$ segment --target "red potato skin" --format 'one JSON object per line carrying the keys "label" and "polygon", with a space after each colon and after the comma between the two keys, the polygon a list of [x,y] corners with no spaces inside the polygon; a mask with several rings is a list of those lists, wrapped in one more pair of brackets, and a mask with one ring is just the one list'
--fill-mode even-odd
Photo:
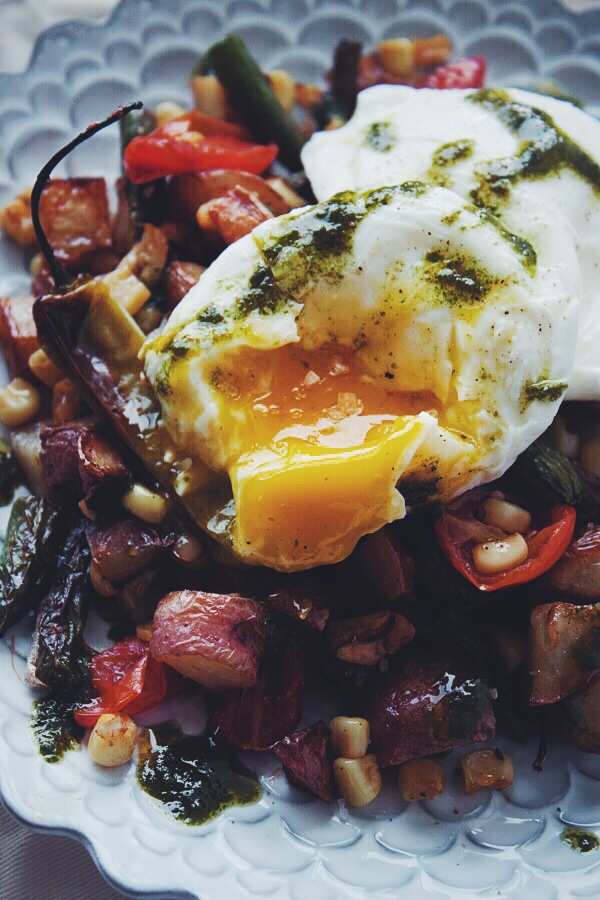
{"label": "red potato skin", "polygon": [[263,607],[254,600],[233,595],[217,594],[199,591],[183,590],[168,594],[160,601],[154,617],[150,651],[154,658],[167,664],[211,690],[217,692],[230,688],[249,688],[257,683],[259,668],[266,641],[266,619]]}
{"label": "red potato skin", "polygon": [[0,297],[0,343],[10,376],[14,377],[23,373],[28,369],[28,359],[39,347],[36,327],[34,322],[32,309],[34,300],[32,296],[25,295],[12,298]]}
{"label": "red potato skin", "polygon": [[42,226],[57,257],[67,266],[79,265],[93,251],[102,248],[109,248],[112,244],[112,237],[108,199],[106,184],[104,178],[72,178],[70,179],[52,179],[45,188],[41,198],[39,214]]}
{"label": "red potato skin", "polygon": [[372,750],[376,754],[380,766],[398,765],[410,759],[426,756],[491,738],[495,732],[495,721],[486,684],[477,677],[465,672],[462,664],[441,657],[429,655],[409,660],[399,671],[389,673],[369,688],[363,714],[369,720]]}
{"label": "red potato skin", "polygon": [[267,750],[288,735],[293,733],[302,718],[304,702],[304,654],[296,642],[281,644],[266,653],[261,666],[258,683],[250,689],[227,691],[217,700],[212,713],[210,727],[214,737],[238,749]]}
{"label": "red potato skin", "polygon": [[129,517],[103,526],[92,522],[85,530],[93,561],[102,576],[115,585],[134,577],[153,562],[169,544],[155,529],[135,517]]}
{"label": "red potato skin", "polygon": [[325,722],[319,721],[310,727],[291,735],[274,745],[273,752],[282,764],[284,773],[288,781],[293,785],[309,792],[326,802],[333,802],[335,798],[335,784],[333,772],[334,753],[331,741],[329,728]]}

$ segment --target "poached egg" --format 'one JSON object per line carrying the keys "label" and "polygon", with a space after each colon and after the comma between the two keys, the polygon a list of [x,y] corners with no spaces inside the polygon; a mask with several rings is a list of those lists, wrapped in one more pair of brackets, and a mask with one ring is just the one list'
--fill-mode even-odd
{"label": "poached egg", "polygon": [[164,423],[185,461],[177,487],[181,494],[196,490],[208,467],[232,485],[228,506],[206,526],[209,532],[225,534],[237,558],[288,572],[338,561],[349,555],[360,537],[405,514],[406,506],[425,498],[445,499],[501,474],[552,421],[571,375],[577,328],[577,269],[539,257],[527,239],[513,235],[497,219],[444,188],[412,182],[359,192],[349,190],[314,205],[265,222],[223,252],[173,312],[164,330],[146,341],[143,351],[146,373],[161,403]]}
{"label": "poached egg", "polygon": [[600,399],[600,149],[600,122],[568,102],[520,90],[439,90],[394,86],[376,86],[360,93],[353,118],[339,130],[316,133],[303,149],[302,159],[317,199],[323,199],[340,190],[358,190],[415,179],[445,186],[471,202],[494,213],[506,228],[530,241],[543,265],[564,265],[575,274],[580,305],[580,320],[574,367],[566,397],[579,400]]}

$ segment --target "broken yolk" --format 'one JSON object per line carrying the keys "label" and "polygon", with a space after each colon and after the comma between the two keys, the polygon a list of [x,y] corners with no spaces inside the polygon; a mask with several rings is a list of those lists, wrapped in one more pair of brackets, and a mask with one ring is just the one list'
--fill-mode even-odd
{"label": "broken yolk", "polygon": [[236,552],[272,566],[275,559],[287,570],[326,563],[340,558],[340,545],[349,554],[360,536],[404,515],[404,501],[394,487],[436,420],[421,410],[436,409],[436,398],[430,393],[404,393],[393,389],[393,371],[388,374],[389,388],[365,372],[353,352],[331,345],[310,352],[295,344],[266,352],[245,350],[211,373],[211,386],[222,395],[220,422],[236,509]]}

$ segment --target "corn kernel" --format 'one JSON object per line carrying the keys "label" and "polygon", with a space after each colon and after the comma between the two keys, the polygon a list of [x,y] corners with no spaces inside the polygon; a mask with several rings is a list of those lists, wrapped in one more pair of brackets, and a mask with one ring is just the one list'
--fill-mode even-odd
{"label": "corn kernel", "polygon": [[339,756],[351,759],[360,758],[366,754],[369,742],[369,722],[363,718],[339,716],[332,719],[329,724],[334,752]]}
{"label": "corn kernel", "polygon": [[53,387],[57,382],[64,378],[64,374],[60,368],[53,362],[43,349],[40,348],[30,355],[28,362],[29,369],[43,384],[49,387]]}
{"label": "corn kernel", "polygon": [[522,533],[528,530],[531,524],[531,515],[528,511],[517,505],[502,499],[491,497],[483,502],[481,506],[482,519],[487,524],[500,528],[509,534],[517,533]]}
{"label": "corn kernel", "polygon": [[429,759],[414,759],[406,762],[400,766],[398,777],[399,790],[405,802],[413,802],[425,799],[430,800],[444,792],[444,778],[442,770],[438,763]]}
{"label": "corn kernel", "polygon": [[89,753],[94,762],[103,767],[114,767],[123,765],[131,759],[134,751],[137,739],[137,725],[128,715],[121,713],[115,714],[104,714],[100,716],[90,735],[88,746]]}
{"label": "corn kernel", "polygon": [[358,808],[366,805],[379,795],[382,785],[381,773],[375,755],[369,754],[356,759],[338,758],[334,761],[334,775],[336,783],[343,797],[349,805]]}
{"label": "corn kernel", "polygon": [[12,380],[8,385],[0,388],[0,422],[9,427],[16,427],[24,424],[33,418],[40,407],[41,399],[39,391],[25,379],[18,377]]}
{"label": "corn kernel", "polygon": [[465,791],[469,795],[483,789],[489,788],[503,790],[513,784],[514,770],[511,758],[499,750],[475,750],[466,754],[461,760],[461,764],[465,782]]}
{"label": "corn kernel", "polygon": [[213,75],[202,75],[198,76],[193,76],[190,80],[190,84],[196,108],[210,116],[223,119],[226,118],[227,106],[225,91],[217,77]]}
{"label": "corn kernel", "polygon": [[121,501],[124,508],[138,518],[151,524],[160,524],[163,520],[167,511],[167,499],[163,495],[152,491],[140,484],[136,483],[126,492]]}
{"label": "corn kernel", "polygon": [[383,41],[377,45],[376,52],[385,72],[395,76],[401,76],[411,74],[415,66],[415,48],[413,42],[406,38],[396,38]]}
{"label": "corn kernel", "polygon": [[279,103],[285,111],[289,111],[293,107],[295,96],[295,83],[290,73],[284,70],[274,70],[266,74],[267,78],[273,93]]}
{"label": "corn kernel", "polygon": [[181,104],[173,101],[163,101],[156,106],[154,110],[154,114],[156,122],[156,127],[161,127],[165,125],[169,122],[185,114],[186,110]]}
{"label": "corn kernel", "polygon": [[473,559],[478,572],[485,574],[495,574],[513,569],[522,564],[528,557],[528,546],[522,535],[516,533],[509,536],[503,541],[492,541],[473,546]]}

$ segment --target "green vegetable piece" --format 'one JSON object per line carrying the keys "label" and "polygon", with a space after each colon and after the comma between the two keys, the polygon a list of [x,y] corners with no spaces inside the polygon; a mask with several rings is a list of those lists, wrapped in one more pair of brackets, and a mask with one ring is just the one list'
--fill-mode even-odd
{"label": "green vegetable piece", "polygon": [[[128,240],[129,246],[133,245],[141,236],[144,223],[158,224],[164,217],[167,201],[167,188],[165,179],[159,179],[143,185],[135,185],[124,173],[122,177],[123,186],[129,205],[129,217]],[[155,116],[146,107],[139,109],[133,109],[119,121],[121,152],[122,158],[128,145],[134,138],[148,135],[157,127]]]}
{"label": "green vegetable piece", "polygon": [[36,608],[46,588],[59,545],[62,541],[65,533],[65,514],[51,506],[47,500],[34,497],[18,497],[13,504],[5,542],[0,559],[0,636],[28,613]]}
{"label": "green vegetable piece", "polygon": [[19,481],[19,472],[13,456],[9,448],[5,442],[0,439],[0,505],[6,505],[12,500],[15,488]]}
{"label": "green vegetable piece", "polygon": [[213,70],[226,91],[227,97],[255,138],[262,143],[275,142],[279,148],[279,158],[292,172],[301,169],[300,151],[304,141],[275,97],[258,66],[248,51],[242,39],[237,35],[231,35],[211,46],[206,54],[203,68]]}
{"label": "green vegetable piece", "polygon": [[40,602],[29,665],[35,677],[35,681],[41,685],[65,688],[74,688],[84,680],[88,669],[88,652],[83,640],[83,628],[87,614],[89,595],[89,569],[90,553],[85,534],[86,520],[78,514],[77,519],[58,554],[50,587],[46,595]]}
{"label": "green vegetable piece", "polygon": [[562,842],[566,844],[574,851],[580,853],[586,853],[596,850],[600,847],[600,838],[593,832],[571,827],[567,827],[561,833],[560,838]]}
{"label": "green vegetable piece", "polygon": [[540,438],[521,454],[511,470],[511,474],[523,487],[526,494],[532,491],[545,501],[575,505],[582,499],[581,481],[578,474],[571,462],[565,455],[552,448],[544,439]]}

